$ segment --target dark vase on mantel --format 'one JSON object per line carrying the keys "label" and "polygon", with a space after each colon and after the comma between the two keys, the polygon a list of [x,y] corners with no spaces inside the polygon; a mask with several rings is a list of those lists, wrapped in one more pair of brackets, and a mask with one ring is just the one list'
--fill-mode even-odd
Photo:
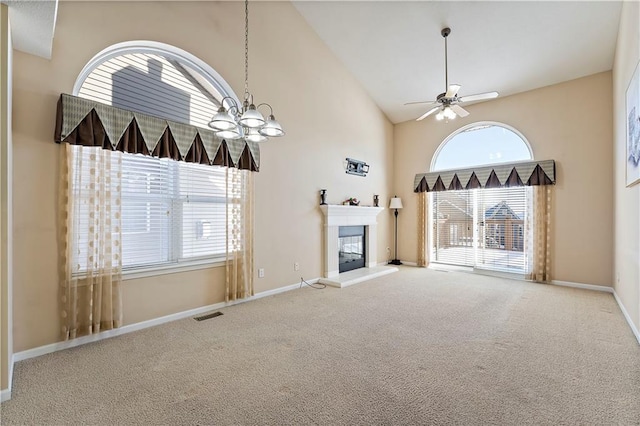
{"label": "dark vase on mantel", "polygon": [[374,206],[375,207],[379,207],[379,195],[374,195],[374,200],[373,198]]}
{"label": "dark vase on mantel", "polygon": [[326,205],[326,194],[327,190],[326,189],[322,189],[321,191],[320,189],[320,198],[321,200],[320,205]]}

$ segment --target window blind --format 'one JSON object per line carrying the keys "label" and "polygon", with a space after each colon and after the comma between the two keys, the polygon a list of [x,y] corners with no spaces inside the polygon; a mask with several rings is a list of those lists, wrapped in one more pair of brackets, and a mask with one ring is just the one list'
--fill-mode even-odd
{"label": "window blind", "polygon": [[83,83],[78,96],[100,102],[130,111],[138,112],[200,127],[208,128],[208,123],[219,106],[219,101],[223,96],[212,85],[202,78],[186,64],[158,54],[146,53],[128,53],[108,59],[95,68]]}
{"label": "window blind", "polygon": [[507,271],[520,273],[526,271],[528,259],[527,251],[528,247],[527,241],[529,216],[531,200],[531,187],[516,187],[437,192],[433,193],[432,221],[433,225],[432,242],[432,258],[435,262],[476,268]]}
{"label": "window blind", "polygon": [[166,264],[173,264],[198,259],[224,258],[226,248],[226,185],[224,168],[128,154],[123,154],[122,189],[123,247],[123,270]]}
{"label": "window blind", "polygon": [[[226,170],[222,167],[187,163],[138,155],[100,150],[102,161],[121,162],[121,177],[118,176],[115,168],[109,184],[121,185],[122,261],[124,271],[167,265],[175,265],[196,260],[224,260],[226,249]],[[89,176],[91,162],[88,156],[95,155],[99,148],[85,148],[79,156],[78,163],[73,170],[78,191],[82,185],[83,176]],[[89,226],[80,226],[84,233],[76,236],[80,250],[79,256],[80,270],[86,270],[86,249],[89,239],[87,234]],[[82,200],[77,200],[80,220],[89,220],[90,213]],[[71,149],[81,149],[75,146]]]}

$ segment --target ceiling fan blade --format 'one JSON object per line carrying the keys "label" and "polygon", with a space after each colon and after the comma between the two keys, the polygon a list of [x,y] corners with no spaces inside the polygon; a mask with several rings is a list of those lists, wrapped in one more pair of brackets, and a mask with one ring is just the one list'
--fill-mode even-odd
{"label": "ceiling fan blade", "polygon": [[454,104],[449,107],[456,113],[456,114],[462,118],[468,116],[469,114],[470,113],[460,106],[455,104]]}
{"label": "ceiling fan blade", "polygon": [[405,107],[406,105],[423,104],[431,104],[435,105],[439,103],[432,101],[414,101],[416,102],[412,102],[404,103]]}
{"label": "ceiling fan blade", "polygon": [[495,98],[499,96],[498,92],[493,91],[495,92],[490,92],[472,95],[460,97],[458,100],[460,102],[467,102],[483,100]]}
{"label": "ceiling fan blade", "polygon": [[439,106],[435,106],[429,110],[421,116],[420,117],[416,119],[416,121],[420,121],[427,117],[436,111],[441,107]]}
{"label": "ceiling fan blade", "polygon": [[450,84],[444,97],[451,98],[455,97],[457,93],[461,87],[461,85],[455,84]]}

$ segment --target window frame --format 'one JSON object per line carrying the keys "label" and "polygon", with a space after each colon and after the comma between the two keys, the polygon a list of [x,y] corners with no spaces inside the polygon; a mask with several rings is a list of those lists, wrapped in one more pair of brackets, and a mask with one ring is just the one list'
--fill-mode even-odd
{"label": "window frame", "polygon": [[[226,253],[224,252],[212,255],[184,257],[183,252],[184,236],[182,223],[185,219],[184,214],[184,204],[189,202],[221,205],[223,210],[227,210],[229,195],[228,191],[225,195],[191,195],[181,192],[181,185],[183,177],[181,167],[189,168],[194,166],[185,163],[167,159],[165,165],[156,172],[161,172],[166,165],[166,173],[173,178],[167,181],[166,195],[151,193],[139,193],[122,191],[122,206],[124,211],[125,203],[124,199],[155,203],[166,203],[169,210],[170,222],[169,229],[163,229],[168,247],[165,254],[169,260],[155,264],[142,266],[129,266],[123,265],[122,274],[128,276],[139,276],[138,272],[143,272],[146,277],[154,270],[167,271],[182,270],[184,266],[195,266],[217,264],[226,261]],[[146,161],[157,161],[162,163],[161,159],[147,156]],[[204,166],[202,167],[212,167],[224,174],[224,167]],[[136,154],[121,153],[123,157],[128,155],[134,161]],[[125,230],[124,222],[122,226],[123,242]],[[123,180],[127,172],[123,170]],[[135,231],[130,231],[129,234],[135,234]],[[151,225],[148,231],[152,231]]]}
{"label": "window frame", "polygon": [[[85,81],[94,70],[104,62],[117,56],[135,53],[147,53],[161,55],[186,64],[195,71],[208,83],[224,97],[230,97],[240,105],[240,99],[222,76],[206,63],[190,53],[169,44],[146,40],[133,40],[112,45],[99,52],[83,67],[74,84],[72,94],[77,97]],[[182,260],[181,249],[176,257],[177,262],[154,265],[144,267],[128,268],[122,267],[122,281],[127,280],[183,272],[221,267],[225,265],[227,254],[225,253],[220,256],[193,258],[189,260]],[[177,209],[181,209],[184,202],[179,193],[179,189],[174,181],[174,190],[178,190],[178,195],[172,199],[172,213]],[[171,239],[178,242],[178,246],[182,247],[182,233],[175,230],[169,230],[170,233],[179,235],[171,235]],[[175,250],[176,245],[171,244],[171,250]],[[228,192],[225,199],[229,198]]]}
{"label": "window frame", "polygon": [[[520,131],[509,125],[500,122],[492,121],[479,121],[468,124],[457,129],[448,135],[440,144],[432,156],[429,170],[430,172],[446,170],[445,169],[437,170],[435,168],[436,162],[442,150],[447,144],[448,142],[459,134],[475,127],[486,126],[495,126],[504,128],[516,134],[525,144],[529,152],[530,158],[531,159],[518,161],[534,161],[535,157],[531,145],[528,140]],[[471,167],[481,167],[490,166],[496,164],[504,164],[504,162],[494,163],[476,164]]]}
{"label": "window frame", "polygon": [[[442,149],[446,146],[448,142],[459,134],[475,127],[486,126],[495,126],[504,128],[514,133],[523,141],[529,152],[530,159],[518,161],[534,161],[535,159],[531,145],[526,137],[519,131],[513,127],[504,123],[493,121],[477,121],[458,128],[448,135],[440,144],[435,151],[431,159],[429,172],[442,171],[446,169],[436,169],[435,166]],[[499,269],[501,268],[488,269],[442,263],[431,260],[428,267],[436,269],[459,271],[459,270],[488,275],[519,279],[524,279],[525,273]],[[436,241],[434,241],[434,235],[433,231],[434,227],[433,212],[426,217],[426,226],[429,231],[425,240],[426,249],[431,259],[434,253]],[[507,162],[499,162],[480,164],[476,164],[469,167],[480,167],[491,166],[496,164],[513,163],[517,161],[506,161]],[[430,213],[434,211],[434,197],[428,197],[429,209]],[[474,218],[477,214],[476,209],[474,205]],[[525,258],[528,254],[525,251]]]}

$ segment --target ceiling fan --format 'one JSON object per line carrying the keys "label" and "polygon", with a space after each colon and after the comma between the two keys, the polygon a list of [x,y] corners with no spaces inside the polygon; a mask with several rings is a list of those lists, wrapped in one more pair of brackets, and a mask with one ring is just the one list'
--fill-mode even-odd
{"label": "ceiling fan", "polygon": [[420,104],[428,104],[428,110],[415,121],[420,121],[437,111],[436,120],[449,119],[454,119],[456,116],[465,117],[470,114],[463,108],[459,104],[466,102],[479,101],[495,98],[499,96],[498,92],[488,92],[484,93],[458,97],[458,92],[462,85],[455,84],[448,85],[447,41],[447,37],[451,34],[451,29],[447,27],[441,30],[441,34],[445,41],[445,82],[446,92],[438,95],[435,101],[422,101],[405,103],[405,105]]}

